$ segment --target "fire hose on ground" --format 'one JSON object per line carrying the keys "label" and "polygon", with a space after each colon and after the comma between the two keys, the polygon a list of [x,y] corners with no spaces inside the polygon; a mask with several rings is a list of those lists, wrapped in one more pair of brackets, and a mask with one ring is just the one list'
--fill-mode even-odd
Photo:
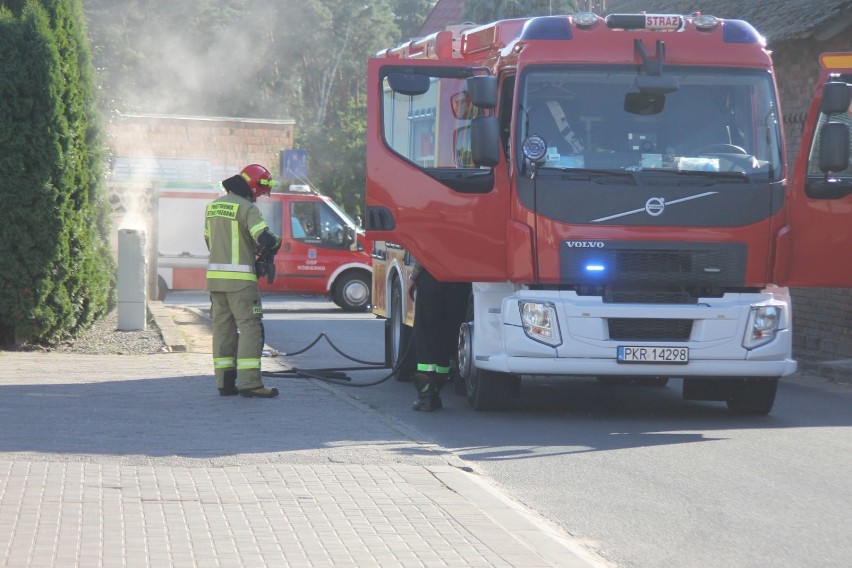
{"label": "fire hose on ground", "polygon": [[[308,351],[324,339],[334,351],[349,360],[358,363],[363,366],[353,367],[339,367],[304,369],[296,367],[274,371],[262,371],[262,376],[279,377],[289,377],[321,380],[333,384],[354,387],[367,387],[379,385],[387,381],[395,375],[403,363],[413,342],[413,332],[395,364],[390,364],[390,356],[386,353],[386,360],[382,362],[365,361],[347,354],[337,347],[323,331],[312,342],[302,349],[291,352],[278,354],[285,356],[297,356]],[[390,372],[380,379],[367,383],[356,383],[342,371],[378,370],[390,368]]]}

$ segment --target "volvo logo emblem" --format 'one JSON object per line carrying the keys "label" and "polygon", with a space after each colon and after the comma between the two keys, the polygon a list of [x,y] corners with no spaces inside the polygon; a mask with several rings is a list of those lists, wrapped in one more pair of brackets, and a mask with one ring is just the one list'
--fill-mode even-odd
{"label": "volvo logo emblem", "polygon": [[653,197],[648,200],[645,205],[645,210],[649,215],[654,216],[658,216],[662,214],[665,208],[665,199],[661,197]]}

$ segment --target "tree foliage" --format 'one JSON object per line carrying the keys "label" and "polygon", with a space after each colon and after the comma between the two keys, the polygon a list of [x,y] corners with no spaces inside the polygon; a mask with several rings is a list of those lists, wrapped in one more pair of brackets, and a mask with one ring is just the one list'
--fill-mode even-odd
{"label": "tree foliage", "polygon": [[463,7],[463,17],[468,20],[483,23],[504,19],[577,13],[577,0],[464,0]]}
{"label": "tree foliage", "polygon": [[3,343],[14,341],[56,341],[88,325],[107,309],[115,274],[106,240],[107,223],[104,205],[99,202],[100,169],[93,76],[88,57],[88,44],[79,0],[8,2],[0,10],[0,50],[5,56],[0,61],[0,163],[5,175],[0,178],[0,194],[6,207],[0,230],[0,254],[5,268],[0,274],[0,325]]}
{"label": "tree foliage", "polygon": [[311,183],[323,192],[336,197],[355,215],[362,209],[364,190],[364,146],[363,133],[366,62],[371,55],[413,37],[437,0],[372,0],[364,3],[345,0],[189,0],[172,4],[153,0],[86,0],[85,5],[99,74],[109,111],[296,119],[297,146],[308,150]]}

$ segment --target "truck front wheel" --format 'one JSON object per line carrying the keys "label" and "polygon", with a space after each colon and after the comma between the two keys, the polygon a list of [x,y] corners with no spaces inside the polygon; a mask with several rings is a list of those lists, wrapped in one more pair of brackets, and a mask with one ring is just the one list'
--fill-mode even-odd
{"label": "truck front wheel", "polygon": [[769,414],[773,406],[777,391],[778,378],[752,378],[738,381],[731,386],[726,401],[728,409],[737,414],[761,416]]}
{"label": "truck front wheel", "polygon": [[484,370],[473,368],[466,381],[468,401],[471,407],[478,411],[485,410],[501,410],[506,407],[510,394],[510,387],[512,383],[512,375],[505,373]]}
{"label": "truck front wheel", "polygon": [[371,285],[369,276],[359,272],[348,272],[342,276],[336,284],[334,289],[333,300],[343,310],[351,312],[364,311],[368,309],[370,305],[371,295]]}

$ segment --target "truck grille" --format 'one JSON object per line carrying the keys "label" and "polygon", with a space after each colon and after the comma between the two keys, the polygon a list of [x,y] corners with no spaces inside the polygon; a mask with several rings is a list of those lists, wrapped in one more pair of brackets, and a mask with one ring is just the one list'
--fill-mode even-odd
{"label": "truck grille", "polygon": [[623,341],[688,341],[690,338],[694,320],[684,319],[676,319],[618,318],[611,318],[607,320],[610,340]]}
{"label": "truck grille", "polygon": [[[731,243],[632,241],[576,241],[563,241],[560,250],[560,279],[562,284],[577,285],[615,285],[623,288],[722,287],[738,287],[744,284],[747,255],[747,247],[741,243]],[[596,271],[587,270],[592,265],[597,267]]]}

